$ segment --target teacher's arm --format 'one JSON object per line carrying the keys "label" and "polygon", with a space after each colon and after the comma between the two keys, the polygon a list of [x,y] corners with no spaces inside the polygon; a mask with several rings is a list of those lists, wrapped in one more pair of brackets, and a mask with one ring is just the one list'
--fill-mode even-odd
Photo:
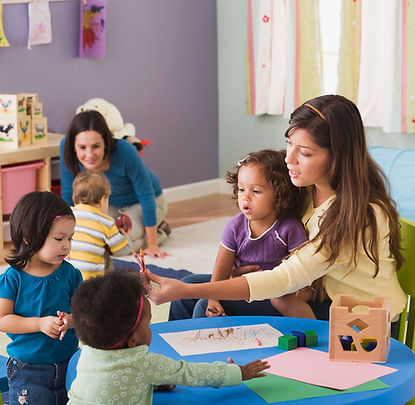
{"label": "teacher's arm", "polygon": [[328,267],[326,257],[320,252],[316,252],[314,243],[309,243],[294,252],[290,257],[272,270],[251,273],[231,279],[201,284],[186,284],[176,280],[159,277],[149,273],[148,278],[160,285],[158,289],[149,287],[150,298],[157,304],[179,299],[192,299],[201,298],[221,300],[246,300],[250,302],[278,297],[294,292],[309,285],[316,279],[326,274],[340,263],[336,263]]}
{"label": "teacher's arm", "polygon": [[144,251],[145,254],[150,256],[154,258],[164,258],[169,255],[168,254],[168,253],[160,249],[159,245],[158,244],[157,231],[157,227],[155,226],[145,226],[146,237],[147,241],[147,246]]}
{"label": "teacher's arm", "polygon": [[72,193],[73,192],[72,185],[75,176],[70,172],[65,163],[64,158],[64,147],[66,136],[60,141],[60,151],[59,156],[61,180],[61,193],[62,199],[70,205],[73,206]]}
{"label": "teacher's arm", "polygon": [[149,296],[152,301],[158,305],[167,302],[185,298],[205,298],[235,300],[248,300],[250,295],[248,283],[244,277],[241,277],[209,283],[193,284],[184,283],[175,279],[160,277],[147,270],[147,276],[149,280],[158,284],[158,288],[148,287]]}

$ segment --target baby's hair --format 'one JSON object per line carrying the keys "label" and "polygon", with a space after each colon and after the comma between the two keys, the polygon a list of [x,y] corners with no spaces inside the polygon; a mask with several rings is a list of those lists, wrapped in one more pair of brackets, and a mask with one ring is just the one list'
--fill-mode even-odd
{"label": "baby's hair", "polygon": [[34,191],[23,196],[18,202],[11,215],[10,222],[10,229],[11,239],[14,245],[6,260],[11,266],[21,270],[25,267],[29,259],[42,248],[50,231],[54,220],[57,220],[63,217],[70,217],[75,221],[74,215],[69,205],[61,198],[52,192],[44,191]]}
{"label": "baby's hair", "polygon": [[73,182],[73,193],[72,198],[75,204],[99,204],[103,197],[109,197],[111,190],[110,183],[104,174],[98,171],[91,170],[87,170],[78,173]]}
{"label": "baby's hair", "polygon": [[233,187],[233,198],[238,199],[238,175],[240,167],[252,164],[261,165],[266,180],[274,190],[275,200],[274,206],[278,217],[286,217],[290,216],[299,217],[303,214],[303,199],[301,189],[293,185],[289,176],[285,160],[286,153],[284,149],[279,151],[268,149],[250,153],[244,158],[239,161],[234,171],[228,171],[226,175],[226,179]]}
{"label": "baby's hair", "polygon": [[74,328],[80,341],[91,347],[99,349],[107,349],[124,338],[128,333],[136,321],[139,310],[139,297],[147,294],[138,272],[121,268],[104,275],[88,279],[79,286],[71,300],[71,306]]}

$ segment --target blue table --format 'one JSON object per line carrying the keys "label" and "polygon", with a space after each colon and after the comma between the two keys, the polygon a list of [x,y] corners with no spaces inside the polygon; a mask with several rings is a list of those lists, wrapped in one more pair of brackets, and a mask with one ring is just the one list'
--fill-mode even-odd
{"label": "blue table", "polygon": [[[198,362],[212,362],[218,360],[227,362],[228,357],[232,357],[236,364],[243,364],[259,358],[265,358],[283,352],[276,347],[226,352],[187,356],[182,357],[168,344],[160,337],[159,333],[173,332],[187,330],[246,325],[268,323],[285,334],[289,334],[293,330],[316,330],[319,340],[319,346],[312,349],[328,351],[328,334],[329,324],[325,321],[279,317],[246,316],[242,317],[225,317],[190,319],[152,324],[153,339],[149,350],[160,353],[172,358]],[[400,370],[379,379],[391,386],[385,389],[317,398],[303,399],[300,404],[310,405],[333,404],[358,404],[395,405],[404,404],[415,396],[415,355],[408,347],[392,338],[388,359],[386,365]],[[198,405],[207,404],[217,404],[236,405],[247,404],[251,405],[260,404],[264,405],[266,402],[243,384],[237,386],[218,389],[205,387],[197,388],[177,386],[171,393],[155,392],[153,401],[154,405],[193,404],[196,400]],[[77,358],[73,358],[68,371],[67,384],[73,380]],[[283,405],[295,405],[301,401],[287,401],[277,403]]]}

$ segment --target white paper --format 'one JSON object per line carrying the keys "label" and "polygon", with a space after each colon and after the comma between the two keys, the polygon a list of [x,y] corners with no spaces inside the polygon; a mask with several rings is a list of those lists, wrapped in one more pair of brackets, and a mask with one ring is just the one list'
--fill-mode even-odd
{"label": "white paper", "polygon": [[161,333],[160,336],[175,350],[182,356],[200,354],[240,350],[268,347],[273,347],[278,345],[278,337],[283,335],[280,331],[272,327],[268,324],[258,324],[256,325],[247,325],[231,327],[202,329],[168,333]]}

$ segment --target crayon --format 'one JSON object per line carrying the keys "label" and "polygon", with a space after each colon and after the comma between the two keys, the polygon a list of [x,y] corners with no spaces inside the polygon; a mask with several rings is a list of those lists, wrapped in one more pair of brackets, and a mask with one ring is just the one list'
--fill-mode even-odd
{"label": "crayon", "polygon": [[132,249],[131,251],[139,266],[141,270],[142,272],[143,270],[143,266],[141,261],[137,253]]}
{"label": "crayon", "polygon": [[143,272],[145,273],[146,272],[146,268],[145,264],[144,257],[143,249],[141,247],[140,250],[140,256],[143,268]]}

